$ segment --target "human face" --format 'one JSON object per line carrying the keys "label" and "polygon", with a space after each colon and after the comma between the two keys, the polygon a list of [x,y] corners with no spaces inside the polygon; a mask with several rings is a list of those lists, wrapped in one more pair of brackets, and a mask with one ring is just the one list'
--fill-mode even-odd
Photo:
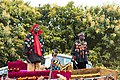
{"label": "human face", "polygon": [[82,40],[86,39],[85,38],[84,35],[79,35],[79,39]]}
{"label": "human face", "polygon": [[39,26],[38,26],[34,28],[34,32],[37,33],[39,30]]}

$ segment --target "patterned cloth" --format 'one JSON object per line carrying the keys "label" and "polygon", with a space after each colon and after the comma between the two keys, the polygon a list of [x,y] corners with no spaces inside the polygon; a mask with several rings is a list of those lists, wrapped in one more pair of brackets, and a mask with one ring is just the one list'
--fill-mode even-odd
{"label": "patterned cloth", "polygon": [[73,59],[79,64],[74,63],[75,67],[76,67],[80,68],[78,69],[85,68],[88,61],[88,53],[87,42],[83,40],[84,41],[76,40],[73,46],[71,54],[73,57]]}
{"label": "patterned cloth", "polygon": [[57,57],[53,57],[51,60],[51,64],[52,70],[60,70],[60,64],[61,66],[59,59]]}
{"label": "patterned cloth", "polygon": [[77,62],[81,62],[88,61],[88,55],[87,42],[78,40],[76,40],[72,49],[72,54],[74,57],[74,58]]}
{"label": "patterned cloth", "polygon": [[[40,56],[38,54],[34,53],[34,37],[32,33],[29,33],[26,38],[24,42],[24,47],[23,45],[24,49],[23,52],[26,57],[27,55],[28,60],[32,63],[42,62],[41,61],[43,60],[43,56]],[[44,43],[42,38],[40,34],[39,36],[39,40],[41,47],[42,55],[44,54],[44,50],[43,47]]]}

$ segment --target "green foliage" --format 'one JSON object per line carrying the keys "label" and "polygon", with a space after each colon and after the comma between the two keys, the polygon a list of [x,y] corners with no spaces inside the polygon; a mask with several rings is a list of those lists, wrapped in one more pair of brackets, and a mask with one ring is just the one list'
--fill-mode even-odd
{"label": "green foliage", "polygon": [[[41,16],[40,20],[41,20],[44,26],[47,26],[48,33],[45,33],[45,40],[48,50],[52,50],[53,48],[57,48],[63,52],[61,53],[66,53],[67,50],[70,54],[70,52],[72,45],[75,39],[77,39],[76,35],[80,32],[82,31],[85,32],[86,36],[86,41],[88,42],[88,46],[90,50],[90,54],[89,59],[93,64],[95,66],[102,66],[111,68],[112,67],[116,68],[115,67],[119,68],[119,63],[120,61],[118,56],[120,56],[119,53],[119,43],[120,35],[119,37],[120,23],[120,17],[119,12],[120,14],[120,8],[116,5],[105,5],[101,7],[97,6],[88,8],[89,7],[85,7],[79,6],[81,7],[75,7],[73,2],[70,2],[65,6],[50,5],[48,4],[38,8],[40,9],[40,14],[44,15],[45,13],[42,12],[47,12],[46,15],[44,16]],[[47,19],[44,18],[48,17],[47,18]]]}
{"label": "green foliage", "polygon": [[26,35],[29,31],[31,26],[35,23],[37,23],[42,27],[40,27],[43,32],[43,34],[42,35],[45,43],[46,55],[51,53],[52,49],[56,48],[58,49],[60,53],[69,54],[70,54],[73,43],[77,38],[77,34],[82,31],[86,33],[86,39],[85,39],[88,43],[88,47],[90,51],[89,59],[93,64],[94,66],[98,66],[107,67],[115,69],[120,69],[120,45],[120,7],[117,5],[104,5],[101,7],[98,6],[94,7],[87,7],[77,6],[79,7],[74,6],[74,2],[70,2],[65,6],[59,6],[55,4],[52,5],[48,4],[42,6],[36,7],[32,7],[28,4],[30,3],[25,3],[21,0],[2,0],[0,3],[0,55],[0,62],[1,66],[2,66],[6,65],[8,61],[14,61],[17,59],[22,59],[22,46]]}
{"label": "green foliage", "polygon": [[25,3],[21,0],[1,0],[0,5],[0,37],[1,35],[0,40],[0,62],[1,66],[7,65],[7,62],[10,61],[14,61],[21,58],[22,56],[22,50],[24,39],[26,35],[26,34],[29,30],[31,25],[33,25],[33,23],[37,22],[36,19],[38,19],[40,17],[40,13],[35,11],[37,11],[37,9],[33,8],[27,3]]}

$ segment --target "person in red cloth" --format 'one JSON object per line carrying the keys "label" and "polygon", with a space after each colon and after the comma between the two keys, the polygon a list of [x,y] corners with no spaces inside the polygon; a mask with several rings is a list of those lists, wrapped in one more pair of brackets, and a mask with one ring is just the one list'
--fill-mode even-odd
{"label": "person in red cloth", "polygon": [[41,64],[44,60],[43,53],[44,55],[44,50],[43,46],[44,44],[43,40],[41,36],[42,32],[39,28],[39,25],[38,24],[34,24],[30,30],[30,33],[27,35],[25,40],[24,41],[23,51],[24,55],[25,56],[28,63],[32,63],[33,67],[32,69],[37,70],[39,70],[39,68]]}

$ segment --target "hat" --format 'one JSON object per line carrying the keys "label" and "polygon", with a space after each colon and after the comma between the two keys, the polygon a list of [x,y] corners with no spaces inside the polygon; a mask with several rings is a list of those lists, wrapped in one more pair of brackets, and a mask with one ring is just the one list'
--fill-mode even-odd
{"label": "hat", "polygon": [[35,30],[33,29],[39,26],[38,24],[37,24],[35,24],[31,27],[30,32],[33,32]]}
{"label": "hat", "polygon": [[77,35],[80,36],[84,36],[86,35],[82,32],[81,32]]}
{"label": "hat", "polygon": [[[30,32],[33,33],[34,32],[34,28],[39,27],[39,25],[37,24],[35,24],[31,27]],[[36,33],[38,33],[38,35],[42,34],[42,30],[40,30]]]}

